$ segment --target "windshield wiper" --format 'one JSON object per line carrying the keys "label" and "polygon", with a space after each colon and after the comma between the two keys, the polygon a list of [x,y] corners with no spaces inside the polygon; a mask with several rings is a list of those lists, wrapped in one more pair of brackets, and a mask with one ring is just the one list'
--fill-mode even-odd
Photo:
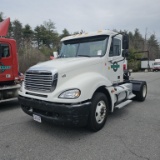
{"label": "windshield wiper", "polygon": [[78,55],[76,56],[85,57],[91,57],[88,55]]}

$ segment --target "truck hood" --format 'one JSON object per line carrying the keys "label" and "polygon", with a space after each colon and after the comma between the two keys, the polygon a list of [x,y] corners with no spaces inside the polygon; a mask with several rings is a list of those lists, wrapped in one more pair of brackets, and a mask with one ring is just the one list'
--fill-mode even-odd
{"label": "truck hood", "polygon": [[92,65],[99,63],[101,63],[101,58],[99,57],[75,57],[73,58],[60,58],[52,60],[45,62],[39,63],[36,65],[35,65],[28,69],[31,70],[45,70],[53,72],[57,72],[61,74],[64,73],[72,71],[77,69],[84,68],[85,68]]}

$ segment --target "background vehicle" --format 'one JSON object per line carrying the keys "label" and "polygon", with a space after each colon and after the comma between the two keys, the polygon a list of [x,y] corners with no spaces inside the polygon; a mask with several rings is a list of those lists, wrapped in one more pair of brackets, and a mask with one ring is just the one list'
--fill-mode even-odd
{"label": "background vehicle", "polygon": [[160,59],[155,59],[154,63],[153,64],[153,71],[160,71]]}
{"label": "background vehicle", "polygon": [[88,125],[91,130],[96,131],[100,130],[105,124],[109,112],[113,112],[117,108],[119,109],[132,102],[132,98],[143,102],[145,100],[147,93],[147,85],[145,81],[128,80],[130,78],[124,76],[124,64],[125,59],[128,54],[127,50],[128,50],[129,41],[127,35],[107,30],[101,31],[90,33],[85,33],[71,36],[61,39],[62,45],[59,57],[56,59],[46,62],[38,64],[28,69],[25,75],[25,79],[19,92],[19,101],[24,112],[32,116],[34,120],[40,122],[44,120],[48,120],[57,123],[69,125],[79,125],[81,126]]}
{"label": "background vehicle", "polygon": [[18,62],[16,46],[16,41],[13,39],[3,38],[7,35],[9,24],[10,24],[10,20],[9,18],[0,23],[0,103],[12,100],[17,99],[18,94],[18,90],[20,87],[19,83],[23,77],[18,71]]}

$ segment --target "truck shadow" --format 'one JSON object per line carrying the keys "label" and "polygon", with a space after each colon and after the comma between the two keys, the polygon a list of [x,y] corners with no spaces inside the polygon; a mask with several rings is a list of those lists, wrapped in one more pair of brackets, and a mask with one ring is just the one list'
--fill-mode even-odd
{"label": "truck shadow", "polygon": [[126,115],[128,111],[127,110],[126,108],[121,108],[123,109],[115,109],[114,112],[109,114],[108,119],[109,120],[120,118]]}
{"label": "truck shadow", "polygon": [[[87,127],[77,127],[69,126],[57,125],[50,122],[45,122],[45,121],[40,124],[31,119],[25,123],[26,127],[27,128],[31,128],[28,130],[32,130],[38,134],[42,137],[44,136],[45,137],[47,136],[49,138],[55,138],[61,141],[64,141],[69,142],[70,140],[73,141],[78,141],[83,139],[84,137],[91,136],[91,132],[92,133]],[[26,131],[27,133],[27,130]]]}
{"label": "truck shadow", "polygon": [[133,109],[134,105],[135,102],[131,102],[133,103],[129,104],[123,108],[119,109],[115,109],[114,112],[109,114],[108,118],[108,122],[111,122],[111,124],[114,119],[116,122],[116,120],[120,120],[121,118],[125,118],[126,117],[130,114],[131,110],[132,107]]}
{"label": "truck shadow", "polygon": [[3,111],[9,110],[17,108],[19,108],[19,104],[18,100],[15,100],[13,101],[0,103],[0,112]]}
{"label": "truck shadow", "polygon": [[118,120],[125,118],[126,115],[129,115],[129,108],[134,106],[132,105],[128,105],[128,109],[125,107],[121,109],[117,109],[114,113],[110,114],[109,115],[106,123],[103,129],[97,132],[92,132],[87,126],[85,127],[75,127],[59,125],[54,124],[50,122],[45,122],[45,121],[41,123],[35,122],[32,118],[32,117],[26,121],[25,122],[26,128],[31,128],[27,130],[35,130],[33,131],[42,136],[46,135],[50,137],[55,137],[58,139],[62,140],[67,141],[70,139],[77,141],[87,137],[90,136],[95,136],[103,134],[108,134],[110,135],[111,126],[114,125],[120,121]]}

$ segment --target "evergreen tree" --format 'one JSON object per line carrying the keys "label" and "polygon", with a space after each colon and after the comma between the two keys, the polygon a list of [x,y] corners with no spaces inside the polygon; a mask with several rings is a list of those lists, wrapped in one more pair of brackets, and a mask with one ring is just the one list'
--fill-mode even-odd
{"label": "evergreen tree", "polygon": [[44,45],[48,47],[49,48],[54,48],[55,46],[55,42],[57,41],[57,37],[58,35],[56,31],[55,32],[55,27],[53,22],[51,20],[47,21],[46,21],[42,24],[44,25],[37,26],[34,31],[35,39],[37,43],[39,49],[40,47],[40,46]]}
{"label": "evergreen tree", "polygon": [[3,13],[4,12],[0,12],[0,21],[1,23],[4,19],[3,16],[4,18]]}
{"label": "evergreen tree", "polygon": [[33,36],[33,32],[29,24],[26,24],[24,28],[22,29],[23,37],[24,41],[31,41]]}
{"label": "evergreen tree", "polygon": [[60,39],[62,39],[64,37],[70,36],[70,35],[69,31],[65,28],[66,29],[63,29],[61,36],[60,34]]}
{"label": "evergreen tree", "polygon": [[37,48],[39,49],[41,44],[41,35],[40,26],[37,26],[34,30],[34,39],[37,44]]}
{"label": "evergreen tree", "polygon": [[133,42],[133,47],[137,50],[143,50],[144,46],[144,39],[140,33],[139,29],[136,28],[134,34],[133,35],[132,44]]}
{"label": "evergreen tree", "polygon": [[149,37],[148,42],[148,48],[150,55],[150,59],[154,60],[155,59],[159,58],[160,52],[158,42],[155,35],[153,34]]}
{"label": "evergreen tree", "polygon": [[16,40],[17,44],[17,48],[18,52],[20,48],[21,47],[23,34],[22,33],[22,25],[20,21],[18,20],[14,20],[12,23],[12,29],[11,33],[12,31],[11,35],[13,39],[14,38]]}

